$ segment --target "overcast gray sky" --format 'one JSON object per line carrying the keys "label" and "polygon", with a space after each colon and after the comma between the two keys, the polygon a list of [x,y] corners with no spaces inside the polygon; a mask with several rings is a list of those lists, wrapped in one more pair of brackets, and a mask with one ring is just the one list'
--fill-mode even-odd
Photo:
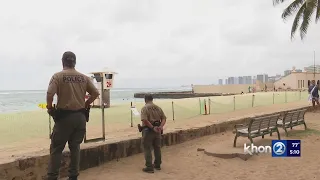
{"label": "overcast gray sky", "polygon": [[50,78],[53,73],[61,70],[61,56],[64,51],[71,50],[77,54],[77,69],[85,73],[108,67],[120,73],[115,77],[115,87],[162,87],[179,86],[185,84],[203,84],[216,83],[217,79],[229,76],[248,75],[255,75],[259,73],[267,73],[272,76],[294,66],[301,68],[313,63],[313,50],[320,52],[318,44],[320,26],[312,24],[306,39],[302,42],[298,35],[295,41],[290,40],[291,19],[284,24],[281,15],[284,5],[273,7],[272,0],[246,0],[236,1],[214,0],[92,0],[57,0],[53,1],[33,0],[16,0],[3,2],[0,8],[0,77],[1,89],[46,89]]}

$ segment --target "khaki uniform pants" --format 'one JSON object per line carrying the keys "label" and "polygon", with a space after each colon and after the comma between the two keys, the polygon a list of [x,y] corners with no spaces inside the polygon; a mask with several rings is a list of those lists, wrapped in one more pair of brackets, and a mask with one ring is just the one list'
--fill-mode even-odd
{"label": "khaki uniform pants", "polygon": [[161,159],[161,134],[159,133],[157,133],[148,129],[144,129],[142,132],[142,141],[144,149],[144,153],[146,164],[145,162],[146,167],[148,167],[153,168],[152,164],[152,149],[154,150],[154,154],[155,158],[154,165],[156,166],[160,166],[162,162]]}
{"label": "khaki uniform pants", "polygon": [[67,142],[70,150],[70,157],[71,159],[69,169],[69,177],[77,177],[79,174],[80,152],[80,145],[83,141],[86,130],[86,120],[84,114],[80,112],[69,114],[69,115],[59,120],[55,123],[51,137],[50,154],[50,158],[48,168],[48,180],[54,180],[58,179],[60,166],[61,164],[62,152],[64,149]]}

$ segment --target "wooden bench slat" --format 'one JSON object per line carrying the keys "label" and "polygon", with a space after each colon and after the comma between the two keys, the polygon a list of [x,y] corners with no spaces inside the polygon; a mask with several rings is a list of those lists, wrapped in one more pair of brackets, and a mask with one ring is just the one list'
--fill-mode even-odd
{"label": "wooden bench slat", "polygon": [[292,121],[298,120],[299,116],[301,111],[300,111],[293,113],[292,118],[291,116]]}
{"label": "wooden bench slat", "polygon": [[292,119],[293,113],[287,113],[283,119],[284,122],[290,122]]}
{"label": "wooden bench slat", "polygon": [[261,122],[260,120],[257,120],[253,121],[250,127],[251,127],[250,130],[250,131],[254,131],[259,130]]}
{"label": "wooden bench slat", "polygon": [[278,119],[279,121],[279,116],[277,117],[275,117],[270,120],[269,128],[270,127],[276,127],[277,125]]}

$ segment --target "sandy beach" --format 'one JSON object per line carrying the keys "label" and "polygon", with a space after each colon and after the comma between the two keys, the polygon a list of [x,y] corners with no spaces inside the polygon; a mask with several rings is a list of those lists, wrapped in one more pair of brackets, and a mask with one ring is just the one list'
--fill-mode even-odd
{"label": "sandy beach", "polygon": [[[319,153],[320,131],[320,121],[319,123],[320,112],[315,113],[307,113],[306,118],[307,126],[313,130],[304,131],[302,126],[293,128],[295,129],[290,131],[289,138],[286,138],[282,130],[280,130],[282,139],[301,139],[302,154],[300,158],[272,158],[270,154],[264,155],[254,156],[248,160],[244,161],[238,158],[230,159],[224,159],[208,156],[202,152],[198,152],[196,148],[208,148],[213,147],[232,148],[234,134],[230,132],[209,136],[190,141],[176,146],[165,147],[162,149],[163,155],[163,163],[161,171],[157,171],[153,174],[147,174],[140,171],[144,165],[143,154],[135,155],[134,156],[107,163],[99,167],[86,170],[81,173],[80,178],[84,180],[95,180],[116,179],[120,180],[137,179],[135,180],[145,179],[164,180],[162,179],[179,180],[190,180],[194,179],[209,180],[217,180],[221,179],[228,180],[255,180],[259,179],[264,180],[292,180],[303,180],[320,179],[320,166],[318,160],[320,157]],[[247,141],[244,137],[238,140],[239,146]],[[262,142],[261,138],[257,138],[253,141],[258,144]],[[267,136],[264,141],[271,142],[271,138]]]}
{"label": "sandy beach", "polygon": [[[288,93],[288,103],[284,103],[284,95],[283,92],[275,94],[276,104],[274,106],[272,102],[273,93],[255,93],[255,100],[256,104],[253,108],[247,106],[252,103],[252,94],[248,94],[236,96],[236,109],[234,112],[233,96],[228,96],[210,97],[211,102],[209,106],[211,115],[204,116],[200,114],[199,98],[194,98],[174,100],[155,100],[155,103],[163,108],[168,118],[168,125],[164,131],[168,132],[180,129],[191,128],[226,120],[232,118],[238,118],[242,116],[296,107],[300,107],[309,104],[305,101],[300,99],[298,92],[292,92]],[[11,161],[18,158],[29,156],[48,153],[49,142],[48,117],[45,111],[39,111],[35,112],[24,112],[13,114],[4,114],[0,115],[2,124],[0,127],[0,137],[2,144],[0,148],[0,163]],[[113,142],[134,137],[139,137],[140,135],[137,130],[136,125],[141,122],[139,117],[133,117],[133,127],[130,126],[130,106],[127,104],[118,104],[106,110],[106,142]],[[101,118],[100,110],[96,109],[92,111],[90,121],[87,125],[87,132],[88,138],[102,137]],[[136,103],[137,110],[140,110],[144,103]],[[81,144],[84,147],[95,145],[96,143]],[[174,102],[174,121],[172,111],[172,102]],[[201,100],[207,99],[207,103],[209,98],[201,98]],[[263,104],[267,99],[269,103]]]}
{"label": "sandy beach", "polygon": [[[252,116],[257,115],[290,109],[303,107],[309,104],[305,102],[296,102],[294,103],[282,104],[252,108],[235,111],[234,112],[199,116],[181,121],[168,121],[166,126],[164,130],[166,132],[170,132],[178,130],[185,129],[200,127],[224,121],[235,119],[246,116]],[[32,140],[24,141],[24,143],[16,143],[9,146],[4,147],[0,147],[0,163],[12,161],[18,158],[26,157],[35,155],[48,154],[49,152],[48,147],[49,149],[50,141],[45,137],[41,139],[40,138]],[[142,135],[137,131],[136,127],[128,127],[124,128],[122,125],[117,126],[113,125],[110,129],[109,127],[105,143],[106,142],[116,142],[120,140],[125,140],[131,138],[139,137]],[[85,143],[81,144],[81,147],[88,147],[96,145],[103,142],[97,142],[95,143]],[[91,129],[97,134],[101,133],[101,127],[95,129]],[[66,150],[68,150],[66,146]]]}

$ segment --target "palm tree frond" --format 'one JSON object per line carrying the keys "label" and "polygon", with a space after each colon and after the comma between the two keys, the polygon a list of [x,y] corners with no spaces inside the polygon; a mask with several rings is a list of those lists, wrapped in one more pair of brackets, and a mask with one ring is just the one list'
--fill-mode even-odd
{"label": "palm tree frond", "polygon": [[296,32],[298,28],[300,21],[300,20],[303,16],[303,13],[306,7],[306,4],[303,4],[297,13],[293,22],[293,24],[291,30],[291,39],[293,39]]}
{"label": "palm tree frond", "polygon": [[316,22],[319,20],[320,16],[320,0],[318,0],[317,3],[317,7],[316,18]]}
{"label": "palm tree frond", "polygon": [[300,35],[301,39],[303,39],[307,33],[308,28],[310,23],[311,17],[314,12],[314,11],[317,6],[315,2],[315,1],[310,0],[312,1],[305,2],[306,7],[304,9],[303,16],[303,20],[300,27]]}
{"label": "palm tree frond", "polygon": [[273,0],[273,5],[281,4],[282,3],[286,1],[287,0]]}
{"label": "palm tree frond", "polygon": [[282,17],[284,20],[288,17],[290,16],[298,10],[304,2],[306,0],[296,0],[290,4],[284,11],[282,15]]}
{"label": "palm tree frond", "polygon": [[273,0],[273,4],[274,6],[281,3],[285,2],[287,0]]}

